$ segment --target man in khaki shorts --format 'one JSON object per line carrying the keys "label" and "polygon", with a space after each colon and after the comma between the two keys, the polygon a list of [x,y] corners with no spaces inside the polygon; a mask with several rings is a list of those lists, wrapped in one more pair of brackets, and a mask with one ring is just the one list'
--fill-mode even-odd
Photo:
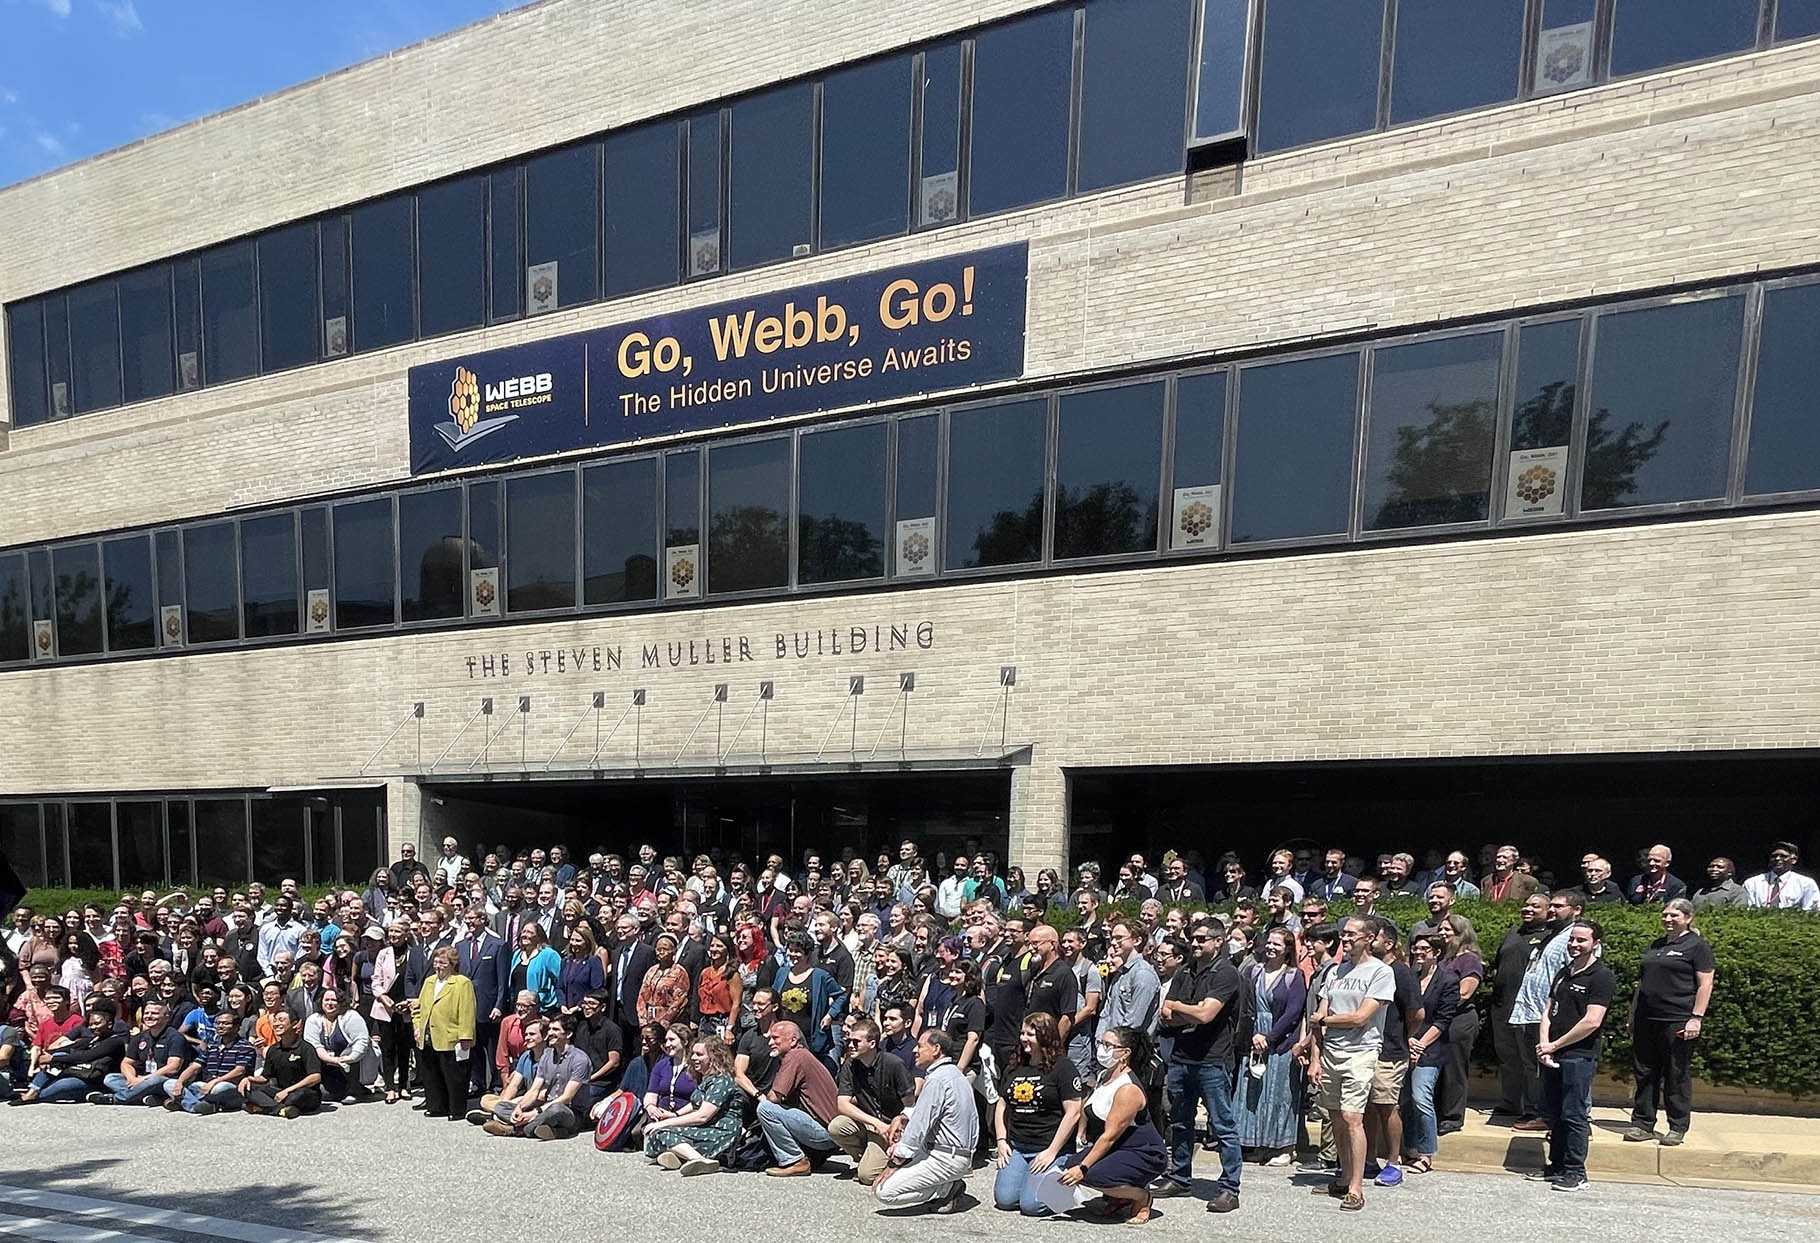
{"label": "man in khaki shorts", "polygon": [[1342,1211],[1363,1209],[1362,1185],[1366,1153],[1365,1114],[1371,1097],[1383,1034],[1386,1006],[1395,996],[1395,978],[1391,967],[1372,956],[1373,928],[1371,919],[1354,916],[1341,923],[1339,949],[1342,962],[1322,986],[1311,1028],[1316,1055],[1311,1061],[1311,1078],[1321,1092],[1321,1104],[1336,1124],[1341,1173],[1340,1179],[1314,1192],[1340,1197]]}
{"label": "man in khaki shorts", "polygon": [[1403,1175],[1397,1163],[1402,1150],[1399,1108],[1409,1070],[1408,1033],[1422,1029],[1421,990],[1416,972],[1402,960],[1400,930],[1388,919],[1377,917],[1371,930],[1373,956],[1393,971],[1394,995],[1381,1012],[1382,1036],[1366,1114],[1367,1156],[1365,1175],[1379,1186],[1393,1187],[1401,1184]]}

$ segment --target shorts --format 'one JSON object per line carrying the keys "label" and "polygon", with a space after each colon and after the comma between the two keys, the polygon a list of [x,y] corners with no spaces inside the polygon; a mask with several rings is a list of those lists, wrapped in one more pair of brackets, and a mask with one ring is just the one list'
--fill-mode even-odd
{"label": "shorts", "polygon": [[1376,1064],[1369,1096],[1369,1104],[1396,1106],[1400,1101],[1404,1084],[1408,1074],[1409,1064],[1407,1059],[1379,1059]]}
{"label": "shorts", "polygon": [[1377,1059],[1376,1050],[1370,1050],[1353,1053],[1338,1053],[1324,1049],[1322,1057],[1322,1081],[1320,1091],[1320,1105],[1325,1110],[1362,1115],[1370,1098]]}

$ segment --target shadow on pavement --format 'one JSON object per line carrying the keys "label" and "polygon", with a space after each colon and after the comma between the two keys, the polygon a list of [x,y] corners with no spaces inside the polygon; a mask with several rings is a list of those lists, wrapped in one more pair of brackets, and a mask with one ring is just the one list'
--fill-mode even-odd
{"label": "shadow on pavement", "polygon": [[157,1182],[156,1167],[144,1167],[145,1178],[132,1177],[141,1168],[137,1163],[116,1158],[100,1158],[63,1163],[51,1168],[7,1176],[0,1180],[27,1189],[107,1200],[137,1207],[171,1210],[257,1224],[280,1226],[330,1235],[373,1235],[374,1222],[353,1198],[339,1195],[319,1183],[279,1181],[217,1187],[208,1191],[166,1197],[146,1190],[146,1184]]}

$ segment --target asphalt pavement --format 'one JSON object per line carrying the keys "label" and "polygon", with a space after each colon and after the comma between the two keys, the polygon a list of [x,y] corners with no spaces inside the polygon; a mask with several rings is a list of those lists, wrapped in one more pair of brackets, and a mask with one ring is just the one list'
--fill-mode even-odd
{"label": "asphalt pavement", "polygon": [[[0,1109],[0,1239],[68,1243],[193,1243],[206,1238],[250,1243],[500,1243],[501,1239],[595,1237],[604,1228],[653,1239],[733,1238],[745,1243],[839,1237],[926,1241],[931,1236],[1051,1239],[1130,1231],[1123,1225],[1028,1220],[992,1209],[990,1168],[971,1176],[966,1210],[954,1216],[879,1212],[867,1191],[831,1173],[791,1181],[722,1173],[684,1180],[632,1154],[600,1154],[587,1137],[547,1143],[491,1137],[465,1124],[429,1120],[401,1105],[366,1104],[294,1121],[239,1115],[198,1118],[150,1108],[46,1105]],[[1480,1237],[1583,1238],[1723,1238],[1729,1243],[1806,1243],[1820,1233],[1820,1197],[1763,1190],[1712,1190],[1601,1181],[1570,1195],[1510,1174],[1429,1174],[1395,1189],[1368,1189],[1364,1212],[1341,1213],[1335,1200],[1310,1194],[1315,1177],[1247,1166],[1239,1212],[1210,1216],[1199,1198],[1165,1200],[1143,1236],[1162,1241],[1226,1237],[1271,1243],[1342,1237],[1349,1243],[1388,1243]],[[1196,1179],[1202,1198],[1212,1185]]]}

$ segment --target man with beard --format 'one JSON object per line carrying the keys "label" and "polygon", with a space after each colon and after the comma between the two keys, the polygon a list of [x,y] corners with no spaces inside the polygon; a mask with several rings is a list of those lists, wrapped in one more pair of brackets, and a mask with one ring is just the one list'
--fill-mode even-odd
{"label": "man with beard", "polygon": [[1550,1125],[1538,1116],[1540,1104],[1540,1066],[1536,1050],[1541,1020],[1554,979],[1569,959],[1568,925],[1582,917],[1586,900],[1576,891],[1567,890],[1552,895],[1547,902],[1548,939],[1532,952],[1517,991],[1509,1022],[1519,1032],[1518,1051],[1522,1066],[1526,1114],[1512,1125],[1515,1130],[1546,1133]]}

